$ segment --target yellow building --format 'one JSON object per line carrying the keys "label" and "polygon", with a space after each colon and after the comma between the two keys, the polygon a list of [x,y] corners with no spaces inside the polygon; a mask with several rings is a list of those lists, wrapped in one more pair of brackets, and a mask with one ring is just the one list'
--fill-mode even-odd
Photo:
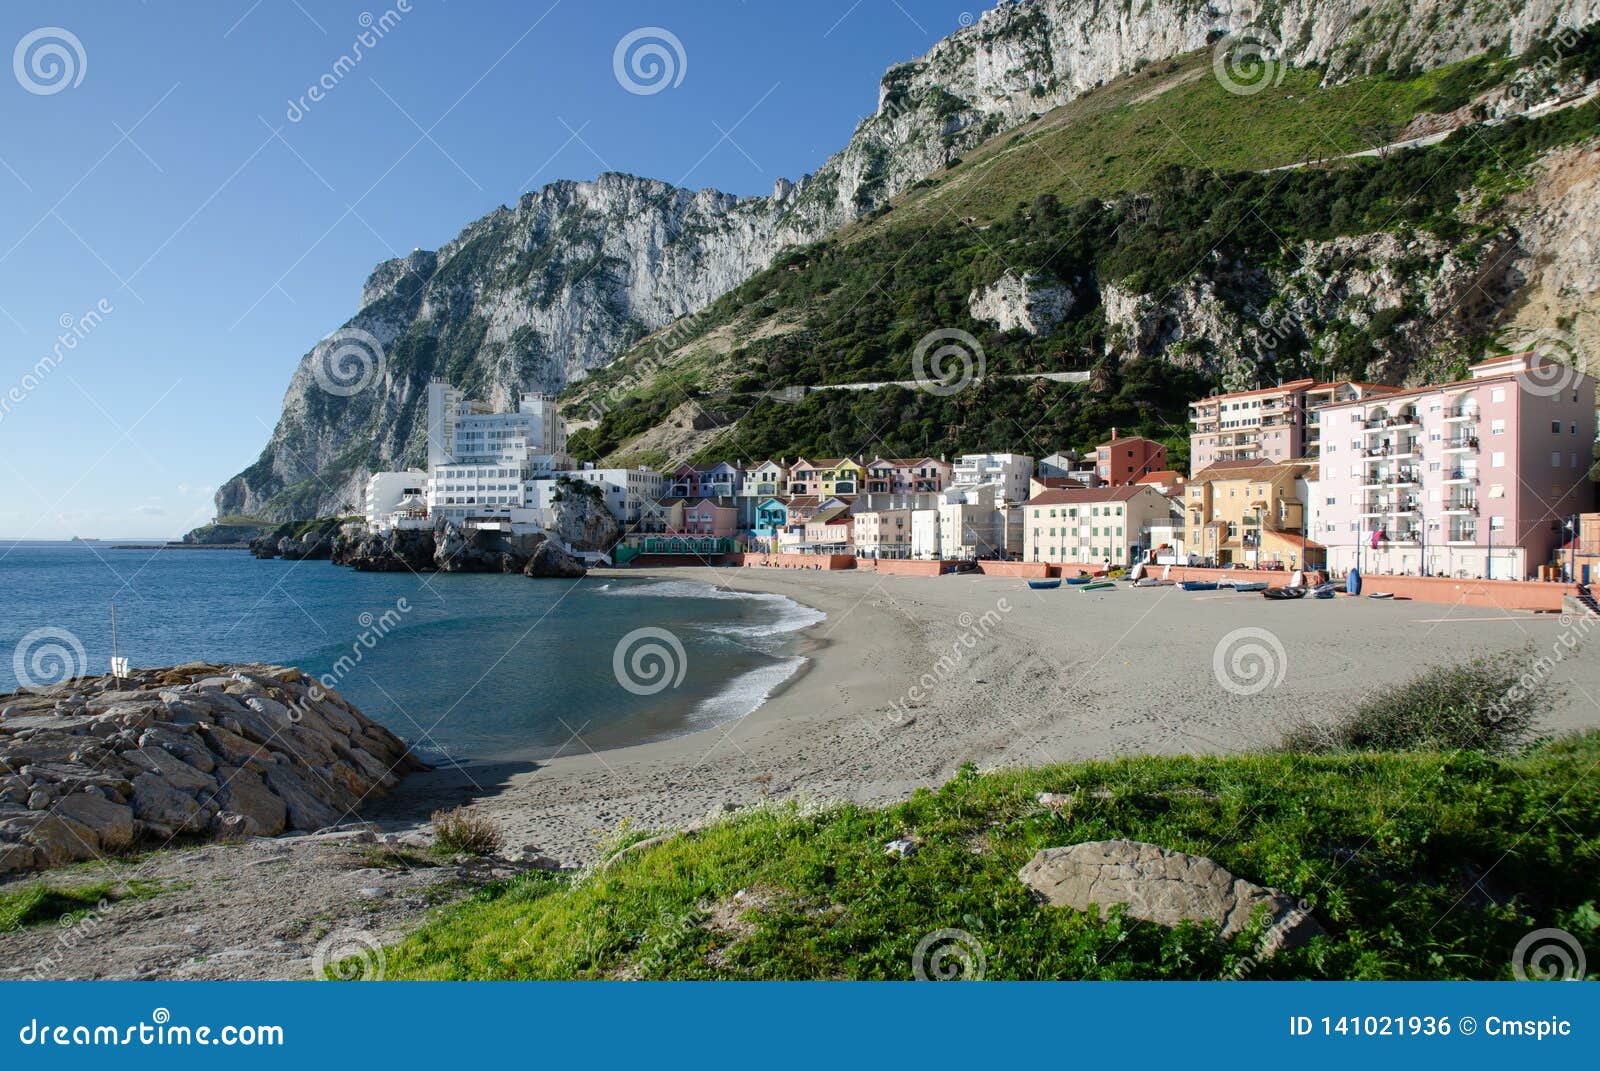
{"label": "yellow building", "polygon": [[1231,564],[1251,566],[1276,563],[1288,568],[1320,565],[1326,550],[1304,537],[1306,504],[1300,500],[1296,482],[1309,473],[1315,480],[1315,465],[1304,461],[1271,462],[1255,459],[1219,463],[1199,472],[1190,480],[1184,496],[1189,551],[1220,566]]}

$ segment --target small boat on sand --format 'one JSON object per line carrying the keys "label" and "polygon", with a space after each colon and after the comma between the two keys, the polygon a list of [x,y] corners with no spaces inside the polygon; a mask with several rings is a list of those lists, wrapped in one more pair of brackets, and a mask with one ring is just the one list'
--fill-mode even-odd
{"label": "small boat on sand", "polygon": [[1302,586],[1287,586],[1274,589],[1270,588],[1261,592],[1262,596],[1267,599],[1277,601],[1284,601],[1300,599],[1306,597],[1307,589]]}
{"label": "small boat on sand", "polygon": [[1330,599],[1334,598],[1339,587],[1335,584],[1328,581],[1318,585],[1311,591],[1312,597],[1319,599]]}
{"label": "small boat on sand", "polygon": [[1395,598],[1394,594],[1389,592],[1371,592],[1368,597],[1372,599],[1381,600],[1391,600]]}
{"label": "small boat on sand", "polygon": [[1179,586],[1186,591],[1214,591],[1218,589],[1218,583],[1214,581],[1191,580],[1181,581]]}
{"label": "small boat on sand", "polygon": [[1110,581],[1100,581],[1083,585],[1080,590],[1085,592],[1115,589],[1115,583]]}
{"label": "small boat on sand", "polygon": [[1027,581],[1029,588],[1036,590],[1051,590],[1059,588],[1062,582],[1060,579],[1030,579]]}
{"label": "small boat on sand", "polygon": [[1162,587],[1173,586],[1173,581],[1146,576],[1135,581],[1133,586],[1139,588]]}
{"label": "small boat on sand", "polygon": [[1093,580],[1093,576],[1085,575],[1065,578],[1065,583],[1071,585],[1087,585]]}
{"label": "small boat on sand", "polygon": [[1231,585],[1234,591],[1243,593],[1258,592],[1266,591],[1269,586],[1267,582],[1245,582],[1243,583],[1235,583]]}

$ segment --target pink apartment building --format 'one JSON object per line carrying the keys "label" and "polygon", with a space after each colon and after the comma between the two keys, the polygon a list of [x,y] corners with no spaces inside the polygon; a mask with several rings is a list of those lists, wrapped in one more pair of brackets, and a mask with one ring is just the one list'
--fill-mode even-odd
{"label": "pink apartment building", "polygon": [[1214,396],[1190,403],[1191,434],[1190,473],[1197,473],[1213,465],[1257,458],[1273,462],[1317,457],[1321,435],[1316,411],[1319,407],[1349,402],[1392,392],[1395,388],[1350,381],[1319,383],[1312,379],[1301,379],[1270,388]]}
{"label": "pink apartment building", "polygon": [[1329,566],[1338,571],[1357,565],[1367,573],[1401,572],[1527,580],[1566,539],[1561,527],[1567,519],[1593,509],[1592,452],[1596,434],[1595,378],[1529,353],[1493,359],[1471,367],[1471,379],[1331,404],[1320,409],[1321,469],[1315,510],[1319,530],[1307,534],[1327,546]]}

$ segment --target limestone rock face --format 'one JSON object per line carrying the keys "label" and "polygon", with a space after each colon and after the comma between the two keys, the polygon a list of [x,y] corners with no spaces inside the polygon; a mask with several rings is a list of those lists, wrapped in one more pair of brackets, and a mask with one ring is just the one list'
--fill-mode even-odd
{"label": "limestone rock face", "polygon": [[553,517],[550,532],[567,546],[577,550],[610,551],[621,538],[621,528],[600,497],[575,491],[564,492],[552,508]]}
{"label": "limestone rock face", "polygon": [[1103,909],[1125,904],[1131,917],[1171,927],[1187,920],[1216,925],[1219,939],[1228,939],[1246,928],[1258,910],[1265,909],[1270,922],[1261,951],[1268,953],[1302,944],[1324,931],[1306,908],[1286,894],[1238,878],[1212,860],[1137,841],[1109,840],[1041,850],[1019,873],[1019,879],[1051,905],[1086,910],[1093,904]]}
{"label": "limestone rock face", "polygon": [[579,578],[587,575],[587,569],[581,562],[569,555],[553,542],[547,540],[539,546],[535,553],[530,557],[523,570],[525,576],[536,578]]}
{"label": "limestone rock face", "polygon": [[430,529],[395,529],[383,534],[367,533],[363,526],[351,526],[335,537],[331,558],[334,564],[348,566],[360,571],[389,572],[409,572],[429,571],[434,568],[437,545],[434,531]]}
{"label": "limestone rock face", "polygon": [[141,844],[159,846],[178,835],[228,837],[314,830],[342,821],[365,797],[391,789],[404,774],[424,767],[398,738],[364,717],[337,694],[290,668],[259,665],[224,666],[198,663],[167,669],[143,670],[126,679],[79,678],[48,689],[0,695],[0,874],[94,858]]}
{"label": "limestone rock face", "polygon": [[1066,286],[1049,282],[1036,273],[1018,274],[1009,270],[1000,279],[986,287],[973,290],[967,300],[972,318],[993,323],[1000,331],[1023,330],[1034,336],[1047,335],[1068,317],[1076,304],[1075,294]]}
{"label": "limestone rock face", "polygon": [[399,468],[424,454],[426,384],[460,353],[470,354],[470,367],[448,369],[488,402],[505,405],[524,389],[556,390],[614,359],[640,338],[710,304],[791,247],[815,241],[877,208],[989,137],[1026,122],[1144,64],[1200,50],[1229,34],[1260,43],[1288,64],[1325,64],[1330,82],[1399,62],[1425,69],[1487,51],[1524,52],[1553,23],[1579,27],[1600,18],[1600,0],[1533,0],[1512,6],[1444,0],[1235,0],[1090,3],[1085,0],[1027,0],[997,5],[914,60],[891,67],[881,79],[877,109],[858,124],[847,145],[799,181],[777,180],[770,196],[745,198],[616,173],[544,186],[476,221],[438,251],[419,250],[377,266],[362,289],[359,308],[345,326],[307,351],[290,381],[278,425],[256,464],[223,485],[216,497],[218,512],[281,520],[330,515],[359,500],[369,471]]}

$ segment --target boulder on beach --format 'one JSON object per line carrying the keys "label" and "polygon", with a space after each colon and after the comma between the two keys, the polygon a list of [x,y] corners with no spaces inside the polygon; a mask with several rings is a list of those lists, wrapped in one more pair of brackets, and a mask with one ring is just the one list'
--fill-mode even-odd
{"label": "boulder on beach", "polygon": [[78,678],[50,688],[0,695],[0,874],[79,861],[141,845],[160,846],[176,837],[222,839],[316,830],[345,821],[361,803],[394,787],[406,773],[426,768],[397,737],[368,719],[337,693],[292,668],[257,664],[229,665],[194,663],[171,668],[139,671],[127,677]]}

